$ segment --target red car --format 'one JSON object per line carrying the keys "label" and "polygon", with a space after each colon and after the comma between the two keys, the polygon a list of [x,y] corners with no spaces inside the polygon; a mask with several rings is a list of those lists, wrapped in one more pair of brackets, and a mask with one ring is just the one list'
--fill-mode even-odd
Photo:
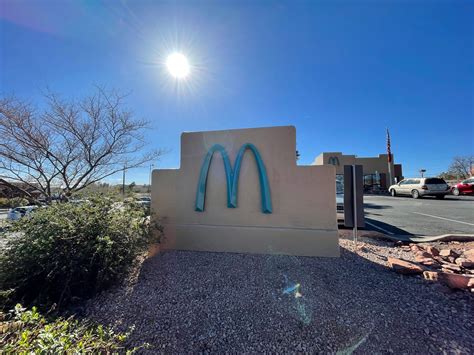
{"label": "red car", "polygon": [[457,196],[461,194],[474,194],[474,177],[471,177],[455,185],[452,189],[452,194],[456,196]]}

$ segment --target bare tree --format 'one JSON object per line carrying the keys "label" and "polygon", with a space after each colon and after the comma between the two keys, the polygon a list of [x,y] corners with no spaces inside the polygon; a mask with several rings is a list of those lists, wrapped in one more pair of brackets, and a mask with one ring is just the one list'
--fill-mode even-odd
{"label": "bare tree", "polygon": [[37,189],[50,199],[54,187],[60,187],[63,193],[67,196],[124,169],[140,167],[162,155],[161,150],[143,152],[145,147],[142,132],[149,126],[146,121],[134,118],[132,113],[124,108],[124,100],[126,96],[114,91],[106,91],[98,87],[95,93],[78,101],[67,101],[50,92],[45,93],[47,108],[40,113],[30,104],[13,97],[0,98],[0,179],[8,183],[16,182]]}
{"label": "bare tree", "polygon": [[458,156],[454,157],[448,171],[451,175],[455,176],[460,179],[464,179],[469,177],[470,176],[471,176],[472,169],[474,166],[474,156],[470,155],[472,156]]}

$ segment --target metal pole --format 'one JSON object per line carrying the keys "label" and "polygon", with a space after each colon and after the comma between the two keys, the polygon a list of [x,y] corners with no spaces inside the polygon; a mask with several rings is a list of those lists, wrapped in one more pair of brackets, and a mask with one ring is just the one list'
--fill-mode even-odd
{"label": "metal pole", "polygon": [[125,179],[126,165],[124,165],[123,174],[122,188],[122,192],[124,198],[125,196]]}
{"label": "metal pole", "polygon": [[391,158],[389,162],[388,163],[389,182],[389,186],[391,186],[393,183],[392,171],[391,166]]}
{"label": "metal pole", "polygon": [[358,214],[357,209],[357,200],[356,202],[357,197],[356,178],[356,169],[355,165],[352,165],[353,179],[353,196],[354,224],[353,232],[355,247],[357,247],[357,218]]}

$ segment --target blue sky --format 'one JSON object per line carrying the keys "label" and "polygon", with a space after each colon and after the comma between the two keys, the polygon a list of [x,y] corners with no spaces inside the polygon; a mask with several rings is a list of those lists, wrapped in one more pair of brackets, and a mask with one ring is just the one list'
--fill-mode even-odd
{"label": "blue sky", "polygon": [[[137,116],[151,120],[152,127],[145,135],[151,146],[170,150],[156,165],[163,167],[179,167],[179,140],[180,132],[280,125],[296,125],[300,164],[310,164],[321,151],[337,151],[371,157],[385,151],[385,128],[390,129],[395,160],[403,164],[405,176],[416,175],[419,168],[425,168],[430,176],[446,170],[453,156],[474,154],[474,3],[470,1],[210,1],[21,1],[3,0],[0,7],[0,92],[39,102],[42,89],[47,87],[68,97],[77,97],[91,91],[95,83],[131,93],[127,102]],[[174,50],[188,55],[193,69],[187,82],[176,85],[164,68],[163,61]],[[148,182],[148,168],[129,172],[127,181]]]}

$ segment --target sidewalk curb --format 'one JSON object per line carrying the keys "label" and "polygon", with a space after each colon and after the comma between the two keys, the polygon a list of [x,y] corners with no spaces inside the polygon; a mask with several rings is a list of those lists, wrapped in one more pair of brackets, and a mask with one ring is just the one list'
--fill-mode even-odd
{"label": "sidewalk curb", "polygon": [[445,235],[433,236],[420,236],[398,235],[384,235],[384,238],[389,239],[395,241],[409,242],[416,243],[430,242],[439,241],[474,241],[474,234],[443,234]]}

